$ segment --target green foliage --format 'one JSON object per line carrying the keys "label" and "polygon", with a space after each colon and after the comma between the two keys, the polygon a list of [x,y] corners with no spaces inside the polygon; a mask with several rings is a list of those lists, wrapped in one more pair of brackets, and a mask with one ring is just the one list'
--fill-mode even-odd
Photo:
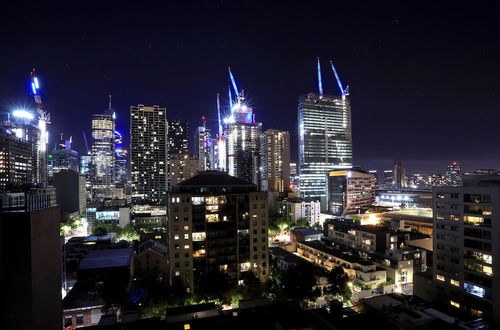
{"label": "green foliage", "polygon": [[119,239],[127,240],[128,241],[139,240],[141,231],[135,226],[131,224],[128,224],[121,232]]}
{"label": "green foliage", "polygon": [[217,271],[209,271],[199,278],[196,284],[195,290],[196,296],[199,300],[206,301],[215,301],[224,302],[230,300],[229,293],[232,287],[228,284],[226,276],[223,272]]}
{"label": "green foliage", "polygon": [[117,224],[110,224],[102,223],[98,221],[94,222],[94,223],[92,227],[92,234],[97,235],[105,235],[109,233],[115,233],[118,237],[122,232],[122,228]]}
{"label": "green foliage", "polygon": [[265,288],[266,289],[267,297],[273,300],[286,300],[291,299],[299,301],[306,300],[314,300],[321,295],[320,290],[315,289],[316,281],[313,271],[313,266],[309,263],[302,263],[285,271],[281,271],[274,266],[271,266],[271,270],[270,279]]}
{"label": "green foliage", "polygon": [[80,218],[73,216],[71,217],[70,217],[68,221],[60,224],[60,234],[65,236],[76,230],[81,224]]}
{"label": "green foliage", "polygon": [[298,228],[307,228],[311,227],[309,219],[305,218],[302,218],[298,220],[297,221],[293,226],[292,225],[293,229]]}
{"label": "green foliage", "polygon": [[343,266],[339,266],[334,268],[329,272],[327,274],[327,279],[330,285],[324,289],[324,294],[333,297],[339,296],[347,300],[351,297],[352,293],[348,285],[349,280],[349,276],[344,272]]}

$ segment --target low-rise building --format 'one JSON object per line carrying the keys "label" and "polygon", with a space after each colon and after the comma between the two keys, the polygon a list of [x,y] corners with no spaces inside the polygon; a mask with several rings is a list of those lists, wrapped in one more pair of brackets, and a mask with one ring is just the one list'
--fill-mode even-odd
{"label": "low-rise building", "polygon": [[296,242],[315,241],[313,240],[320,241],[323,236],[323,232],[312,228],[297,228],[291,231],[290,240],[292,243]]}
{"label": "low-rise building", "polygon": [[386,271],[378,266],[372,261],[367,259],[363,259],[357,256],[342,252],[327,246],[319,241],[311,241],[309,242],[297,242],[297,254],[309,261],[327,270],[331,270],[336,267],[342,266],[345,272],[357,283],[364,288],[374,289],[386,282],[387,278]]}
{"label": "low-rise building", "polygon": [[278,201],[278,213],[286,219],[295,222],[303,218],[308,219],[311,225],[320,224],[321,204],[319,200],[304,198],[293,197],[291,198],[286,198]]}
{"label": "low-rise building", "polygon": [[168,250],[166,246],[156,241],[152,240],[150,240],[141,243],[137,248],[134,259],[135,266],[134,264],[135,273],[140,275],[142,274],[146,274],[156,269],[160,270],[164,274],[168,273],[168,269],[169,265],[168,260]]}

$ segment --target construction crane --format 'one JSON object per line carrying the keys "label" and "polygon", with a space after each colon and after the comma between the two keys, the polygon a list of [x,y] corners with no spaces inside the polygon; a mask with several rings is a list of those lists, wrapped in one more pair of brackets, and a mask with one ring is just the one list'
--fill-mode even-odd
{"label": "construction crane", "polygon": [[47,178],[48,174],[47,169],[47,164],[48,160],[47,153],[48,137],[47,124],[51,124],[50,118],[50,114],[44,110],[40,92],[40,83],[35,74],[35,70],[34,67],[30,74],[31,85],[31,89],[36,105],[38,117],[38,122],[39,136],[36,151],[36,165],[38,169],[36,174],[36,182],[43,187],[45,187],[47,183]]}
{"label": "construction crane", "polygon": [[338,75],[333,63],[333,61],[330,61],[331,67],[333,72],[342,96],[350,94],[349,93],[349,88],[347,85],[346,89],[344,89]]}
{"label": "construction crane", "polygon": [[322,82],[321,71],[320,60],[318,56],[317,59],[317,72],[318,84],[319,94],[322,95],[323,95],[323,89]]}

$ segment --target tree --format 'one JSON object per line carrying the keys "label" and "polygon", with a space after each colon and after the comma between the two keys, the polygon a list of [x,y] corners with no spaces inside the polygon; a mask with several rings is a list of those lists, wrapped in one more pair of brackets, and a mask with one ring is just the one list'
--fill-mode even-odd
{"label": "tree", "polygon": [[201,300],[209,301],[213,300],[224,301],[231,288],[227,281],[226,275],[220,271],[209,271],[203,275],[199,277],[199,278],[196,284],[195,293],[198,299]]}
{"label": "tree", "polygon": [[280,278],[281,282],[281,292],[285,298],[297,300],[314,299],[318,297],[320,293],[313,288],[316,284],[316,279],[313,272],[313,266],[309,263],[302,263],[298,265],[290,268],[281,274]]}
{"label": "tree", "polygon": [[345,299],[349,299],[352,293],[348,285],[349,277],[344,271],[343,266],[339,266],[334,268],[329,272],[327,274],[327,279],[329,283],[329,286],[325,288],[325,294],[333,296],[341,296]]}
{"label": "tree", "polygon": [[261,281],[257,278],[253,272],[249,271],[248,271],[244,273],[243,272],[242,277],[244,285],[243,290],[243,297],[249,299],[254,299],[262,296],[263,287]]}
{"label": "tree", "polygon": [[311,226],[310,223],[309,219],[305,218],[301,218],[297,220],[297,221],[293,226],[294,230],[296,228],[309,228]]}

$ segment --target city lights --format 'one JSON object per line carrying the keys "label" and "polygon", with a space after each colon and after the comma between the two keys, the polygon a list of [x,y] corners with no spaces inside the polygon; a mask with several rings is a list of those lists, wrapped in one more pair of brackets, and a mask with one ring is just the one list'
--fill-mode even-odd
{"label": "city lights", "polygon": [[31,120],[34,119],[34,115],[30,111],[22,109],[17,109],[19,110],[14,110],[12,113],[15,117],[25,119]]}

